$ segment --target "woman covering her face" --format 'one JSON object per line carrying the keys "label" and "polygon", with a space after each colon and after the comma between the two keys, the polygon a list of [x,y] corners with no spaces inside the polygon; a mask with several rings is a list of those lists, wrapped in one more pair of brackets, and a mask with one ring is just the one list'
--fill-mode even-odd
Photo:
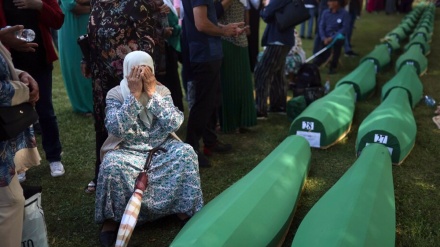
{"label": "woman covering her face", "polygon": [[165,148],[168,152],[161,152],[154,156],[150,167],[147,171],[148,177],[148,186],[143,196],[138,222],[152,221],[164,216],[175,214],[183,221],[201,209],[203,205],[203,201],[196,153],[191,146],[176,139],[175,133],[183,122],[183,114],[173,104],[169,90],[155,80],[153,60],[147,53],[139,51],[133,51],[126,56],[123,64],[124,78],[118,86],[109,91],[106,100],[106,119],[105,123],[109,136],[102,149],[104,155],[99,174],[96,195],[96,204],[95,219],[97,223],[104,223],[100,237],[101,243],[107,241],[111,243],[116,236],[117,226],[121,219],[127,203],[133,192],[136,178],[144,166],[149,150],[159,146]]}

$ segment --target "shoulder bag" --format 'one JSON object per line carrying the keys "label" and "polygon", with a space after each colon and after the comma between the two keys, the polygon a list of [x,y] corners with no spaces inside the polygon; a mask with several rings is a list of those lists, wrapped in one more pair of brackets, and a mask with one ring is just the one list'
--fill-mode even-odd
{"label": "shoulder bag", "polygon": [[278,30],[282,32],[289,28],[291,28],[307,20],[311,17],[308,10],[305,6],[302,0],[291,0],[290,2],[278,11],[276,13],[276,18]]}
{"label": "shoulder bag", "polygon": [[17,136],[27,128],[38,120],[38,114],[34,109],[31,103],[26,102],[15,106],[0,107],[0,141],[5,141],[13,138]]}

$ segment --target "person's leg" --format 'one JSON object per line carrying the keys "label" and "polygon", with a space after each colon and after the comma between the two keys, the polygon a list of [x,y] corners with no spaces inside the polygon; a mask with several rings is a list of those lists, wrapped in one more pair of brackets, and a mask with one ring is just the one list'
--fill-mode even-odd
{"label": "person's leg", "polygon": [[310,8],[308,9],[309,11],[310,17],[308,21],[308,27],[307,38],[311,39],[312,37],[313,26],[315,17],[315,8]]}
{"label": "person's leg", "polygon": [[344,49],[345,53],[352,51],[351,40],[352,35],[355,21],[356,19],[356,14],[352,13],[349,13],[350,19],[348,28],[345,40]]}
{"label": "person's leg", "polygon": [[301,23],[300,28],[300,37],[303,38],[304,38],[306,21],[305,21]]}
{"label": "person's leg", "polygon": [[183,112],[184,110],[182,99],[183,96],[182,93],[178,71],[178,67],[177,54],[173,47],[167,44],[166,45],[166,73],[162,75],[156,75],[156,79],[164,85],[170,90],[172,99],[175,106],[179,108],[179,110]]}
{"label": "person's leg", "polygon": [[284,68],[285,64],[284,61],[291,48],[290,46],[279,46],[279,52],[277,58],[274,62],[275,64],[273,68],[274,79],[271,83],[270,88],[270,107],[271,111],[276,112],[286,112],[286,89],[285,72]]}
{"label": "person's leg", "polygon": [[[285,63],[285,55],[283,59],[279,57],[282,51],[282,46],[274,45],[268,45],[264,51],[260,61],[258,62],[254,73],[256,98],[257,117],[267,117],[267,105],[268,89],[268,85],[271,84],[274,78],[274,72],[279,63]],[[275,58],[279,58],[281,59],[273,59]]]}
{"label": "person's leg", "polygon": [[24,211],[25,200],[23,195],[23,191],[18,181],[17,176],[14,176],[11,181],[9,185],[4,187],[0,187],[0,239],[2,247],[14,247],[21,246],[22,236],[23,223]]}
{"label": "person's leg", "polygon": [[338,64],[341,51],[344,44],[345,43],[344,40],[339,40],[335,42],[332,49],[333,50],[333,54],[332,59],[330,65],[330,69],[336,69]]}
{"label": "person's leg", "polygon": [[58,127],[57,120],[54,109],[52,99],[52,71],[53,67],[51,63],[43,71],[43,69],[36,73],[32,73],[33,78],[38,82],[39,88],[39,99],[36,104],[35,108],[39,116],[39,122],[41,127],[42,135],[42,145],[44,150],[46,154],[46,159],[51,162],[61,161],[61,155],[62,149],[59,135],[59,131]]}
{"label": "person's leg", "polygon": [[259,35],[260,19],[259,10],[255,10],[252,6],[249,11],[249,20],[250,30],[251,32],[249,36],[247,36],[249,53],[250,67],[251,72],[254,72],[255,67],[257,62],[257,58],[259,51],[259,39],[260,39]]}
{"label": "person's leg", "polygon": [[[331,54],[331,49],[328,49],[322,53],[313,60],[313,64],[317,65],[318,67],[320,66],[327,61]],[[324,43],[322,42],[320,42],[319,47],[325,47]]]}
{"label": "person's leg", "polygon": [[199,150],[199,142],[211,118],[215,111],[216,99],[218,92],[218,88],[220,84],[220,69],[222,60],[217,60],[215,61],[200,63],[191,63],[191,68],[193,76],[193,82],[195,90],[194,99],[194,103],[190,111],[188,119],[187,130],[186,143],[190,144],[197,153]]}

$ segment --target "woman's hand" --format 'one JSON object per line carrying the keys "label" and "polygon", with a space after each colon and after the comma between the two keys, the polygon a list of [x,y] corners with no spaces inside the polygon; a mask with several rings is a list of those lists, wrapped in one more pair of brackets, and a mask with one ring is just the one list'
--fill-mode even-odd
{"label": "woman's hand", "polygon": [[22,72],[19,76],[20,81],[27,85],[29,89],[29,102],[33,104],[33,105],[38,101],[39,97],[39,88],[37,83],[32,76],[31,76],[26,72]]}
{"label": "woman's hand", "polygon": [[14,25],[16,26],[2,28],[0,31],[0,40],[5,46],[21,52],[35,52],[35,50],[38,46],[38,44],[36,43],[29,43],[16,37],[16,32],[20,31],[24,28],[23,25]]}
{"label": "woman's hand", "polygon": [[128,87],[132,95],[137,99],[139,99],[143,91],[142,89],[143,87],[143,80],[141,77],[142,68],[139,66],[134,66],[131,71],[129,75],[129,76],[126,77],[128,83]]}
{"label": "woman's hand", "polygon": [[30,9],[41,10],[43,6],[43,2],[40,0],[13,0],[14,5],[19,9]]}
{"label": "woman's hand", "polygon": [[80,64],[81,72],[84,77],[90,79],[92,77],[90,67],[88,63],[89,62],[84,61],[83,59]]}
{"label": "woman's hand", "polygon": [[157,83],[156,79],[150,67],[145,67],[141,73],[144,92],[151,98],[155,91],[156,91],[156,87]]}

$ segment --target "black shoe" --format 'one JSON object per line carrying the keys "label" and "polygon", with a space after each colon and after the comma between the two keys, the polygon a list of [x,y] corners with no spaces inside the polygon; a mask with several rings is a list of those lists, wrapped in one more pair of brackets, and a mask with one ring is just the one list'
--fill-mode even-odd
{"label": "black shoe", "polygon": [[286,109],[282,107],[278,107],[276,108],[270,108],[269,112],[274,113],[276,113],[282,115],[286,115]]}
{"label": "black shoe", "polygon": [[207,168],[211,167],[210,162],[207,157],[203,154],[197,151],[196,152],[197,156],[198,154],[198,163],[200,168]]}
{"label": "black shoe", "polygon": [[337,72],[336,73],[336,69],[333,68],[329,68],[328,73],[329,74],[336,74]]}
{"label": "black shoe", "polygon": [[257,112],[256,116],[257,114],[257,119],[260,120],[267,120],[268,116],[267,113],[262,113],[257,111]]}
{"label": "black shoe", "polygon": [[210,145],[210,146],[205,145],[204,148],[203,153],[208,156],[211,156],[213,152],[218,153],[226,153],[232,150],[232,146],[229,144],[225,144],[219,141],[217,141],[214,145]]}
{"label": "black shoe", "polygon": [[307,39],[312,40],[314,38],[312,36],[308,36]]}
{"label": "black shoe", "polygon": [[302,35],[300,35],[300,38],[302,39],[306,38]]}
{"label": "black shoe", "polygon": [[118,230],[114,231],[108,231],[100,232],[99,237],[99,241],[102,247],[109,247],[113,246],[116,241],[117,237],[117,232]]}
{"label": "black shoe", "polygon": [[360,55],[352,51],[348,51],[350,52],[346,52],[345,55],[347,57],[357,57]]}

